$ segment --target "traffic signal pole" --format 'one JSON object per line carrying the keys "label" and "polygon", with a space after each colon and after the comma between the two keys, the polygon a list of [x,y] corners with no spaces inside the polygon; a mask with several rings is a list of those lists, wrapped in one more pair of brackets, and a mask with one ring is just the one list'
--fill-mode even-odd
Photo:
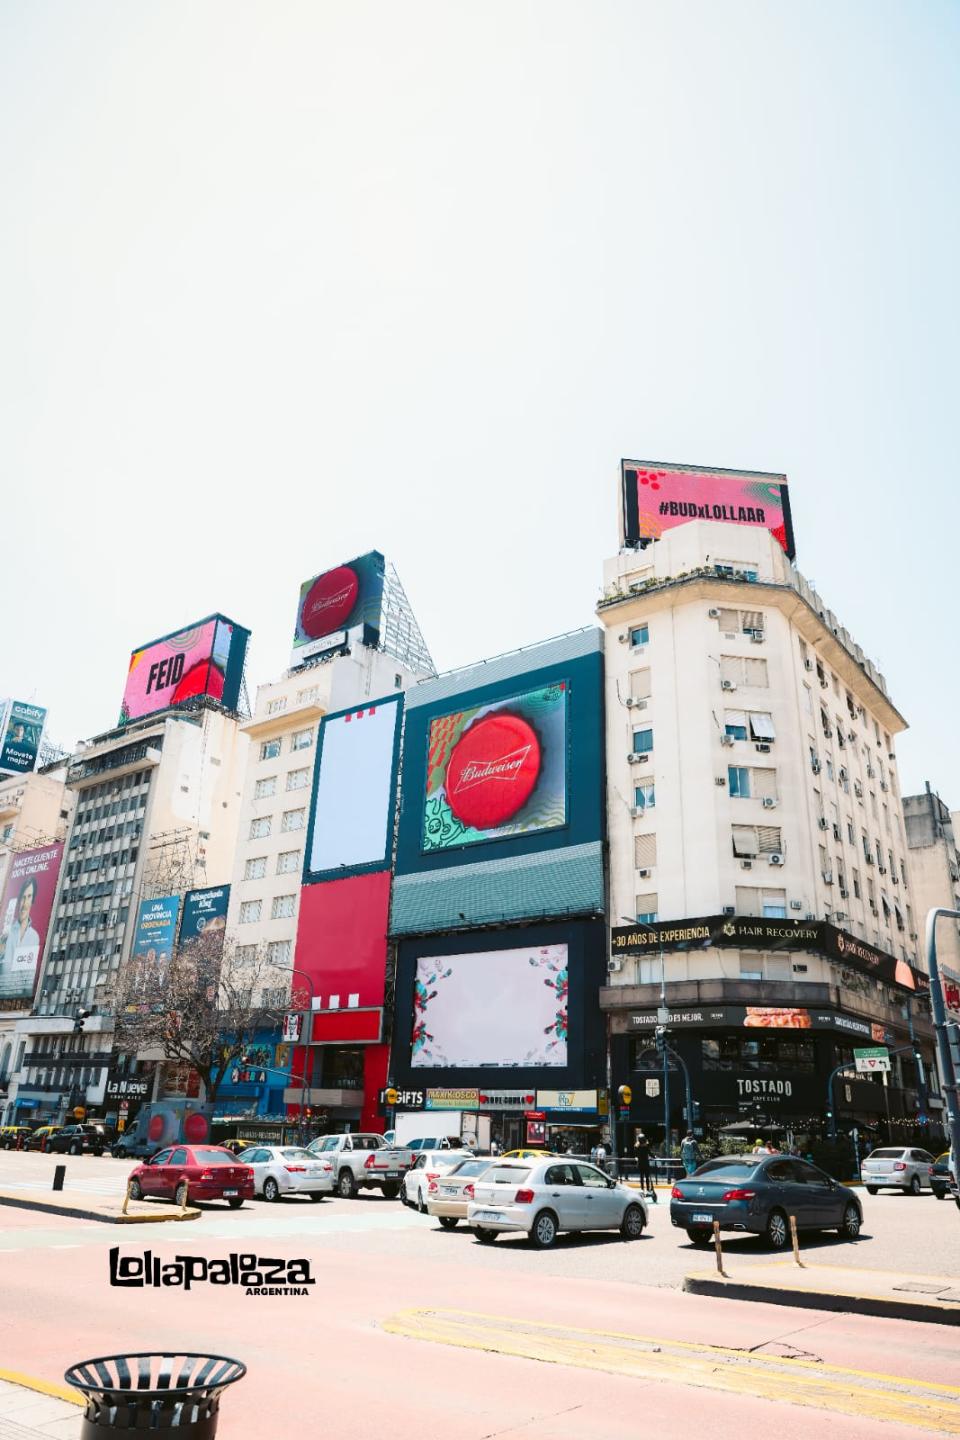
{"label": "traffic signal pole", "polygon": [[960,1127],[960,1114],[958,1110],[958,1078],[951,1046],[936,948],[936,923],[939,918],[949,918],[960,921],[960,911],[937,907],[928,912],[926,924],[926,954],[930,985],[931,1006],[943,1089],[947,1110],[947,1126],[953,1163],[955,1181],[960,1181]]}

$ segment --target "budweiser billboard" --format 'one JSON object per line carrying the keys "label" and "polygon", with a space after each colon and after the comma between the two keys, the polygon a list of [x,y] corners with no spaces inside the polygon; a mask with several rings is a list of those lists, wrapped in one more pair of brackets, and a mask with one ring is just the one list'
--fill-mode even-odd
{"label": "budweiser billboard", "polygon": [[422,850],[431,851],[561,827],[567,821],[567,683],[561,681],[508,698],[437,717],[430,721]]}
{"label": "budweiser billboard", "polygon": [[621,462],[624,541],[632,546],[659,539],[668,530],[693,519],[716,520],[769,530],[791,560],[796,557],[788,490],[785,475],[625,460]]}
{"label": "budweiser billboard", "polygon": [[343,642],[348,631],[362,625],[364,643],[376,645],[380,629],[386,564],[381,553],[373,551],[306,580],[300,590],[291,664],[295,667]]}

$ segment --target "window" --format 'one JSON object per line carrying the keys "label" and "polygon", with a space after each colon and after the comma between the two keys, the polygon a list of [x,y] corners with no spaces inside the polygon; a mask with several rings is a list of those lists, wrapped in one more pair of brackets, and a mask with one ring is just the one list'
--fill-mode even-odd
{"label": "window", "polygon": [[[305,705],[319,700],[320,687],[316,685],[311,687],[300,690],[296,693],[296,701],[298,705]],[[299,732],[302,733],[311,733],[309,732]]]}
{"label": "window", "polygon": [[757,688],[769,688],[767,660],[762,658],[720,656],[720,675],[722,681],[728,681],[735,684]]}
{"label": "window", "polygon": [[757,826],[759,849],[761,854],[782,853],[783,849],[781,828],[777,826],[762,826]]}
{"label": "window", "polygon": [[651,681],[651,670],[647,668],[631,672],[630,677],[630,693],[632,699],[639,700],[648,699],[652,694]]}
{"label": "window", "polygon": [[806,713],[811,716],[813,715],[813,706],[812,691],[808,685],[804,682],[803,689],[803,703]]}
{"label": "window", "polygon": [[243,880],[255,880],[263,878],[266,873],[266,857],[255,857],[247,860],[244,870]]}
{"label": "window", "polygon": [[764,917],[773,918],[786,918],[787,911],[786,906],[786,890],[766,889],[762,893],[762,913]]}
{"label": "window", "polygon": [[656,923],[658,916],[658,897],[656,893],[647,893],[636,896],[636,918],[638,922],[646,924]]}
{"label": "window", "polygon": [[634,801],[636,809],[645,810],[655,807],[655,783],[651,781],[646,783],[635,786],[634,795]]}
{"label": "window", "polygon": [[260,839],[269,837],[271,830],[271,817],[259,817],[251,821],[249,836],[250,839]]}
{"label": "window", "polygon": [[307,729],[294,732],[291,739],[291,750],[298,751],[311,747],[313,743],[314,733],[312,729]]}
{"label": "window", "polygon": [[776,772],[773,768],[754,767],[751,771],[751,783],[753,795],[757,798],[766,799],[777,799]]}
{"label": "window", "polygon": [[762,891],[756,887],[737,886],[735,890],[735,907],[737,915],[752,917],[759,917],[762,909]]}
{"label": "window", "polygon": [[752,738],[757,741],[772,741],[776,738],[772,715],[766,712],[750,712],[748,716]]}
{"label": "window", "polygon": [[[287,939],[271,942],[267,946],[267,960],[271,965],[286,964],[291,960],[292,941]],[[286,1003],[282,999],[281,1003]]]}
{"label": "window", "polygon": [[645,728],[633,731],[633,753],[650,753],[653,749],[653,733],[652,728]]}
{"label": "window", "polygon": [[299,849],[280,853],[277,859],[276,873],[281,874],[294,873],[299,870],[301,861],[301,852]]}
{"label": "window", "polygon": [[748,767],[728,766],[728,786],[731,796],[738,798],[751,798],[751,791],[750,780],[751,772]]}
{"label": "window", "polygon": [[632,647],[637,648],[644,646],[649,642],[649,626],[645,624],[631,629],[630,634],[630,643]]}
{"label": "window", "polygon": [[271,919],[291,918],[294,914],[296,899],[295,895],[274,896],[271,909]]}
{"label": "window", "polygon": [[859,871],[855,869],[852,869],[851,873],[852,879],[854,897],[858,899],[862,898],[861,892],[861,888]]}
{"label": "window", "polygon": [[852,818],[847,815],[846,820],[847,837],[848,841],[851,845],[855,845],[856,839]]}
{"label": "window", "polygon": [[300,790],[306,788],[309,782],[309,769],[304,768],[290,771],[287,776],[286,781],[286,790],[291,791]]}
{"label": "window", "polygon": [[[744,980],[763,980],[762,961],[759,956],[752,954],[742,954],[739,958],[739,979]],[[748,1042],[748,1044],[760,1045],[758,1041]]]}
{"label": "window", "polygon": [[260,921],[262,901],[258,899],[244,902],[240,905],[239,916],[239,923],[244,924]]}
{"label": "window", "polygon": [[255,790],[255,798],[260,799],[271,798],[276,792],[276,776],[271,776],[260,779],[256,781]]}
{"label": "window", "polygon": [[[281,1010],[287,1007],[290,998],[287,986],[278,986],[274,987],[263,987],[261,994],[261,1003],[264,1008],[276,1010]],[[290,941],[276,942],[279,959],[290,959]],[[268,946],[268,957],[274,946]],[[286,947],[286,953],[282,955],[283,947]]]}
{"label": "window", "polygon": [[657,857],[656,834],[647,834],[636,836],[634,841],[635,851],[635,867],[639,869],[649,869],[656,865]]}
{"label": "window", "polygon": [[260,760],[276,759],[280,754],[281,744],[280,739],[272,739],[261,743],[260,750]]}
{"label": "window", "polygon": [[305,809],[298,809],[283,812],[281,828],[282,832],[289,832],[299,830],[304,827],[305,815]]}
{"label": "window", "polygon": [[734,826],[732,831],[733,849],[734,855],[743,858],[751,858],[757,855],[759,850],[756,827]]}
{"label": "window", "polygon": [[747,739],[746,712],[733,710],[725,710],[725,718],[724,733],[739,741]]}

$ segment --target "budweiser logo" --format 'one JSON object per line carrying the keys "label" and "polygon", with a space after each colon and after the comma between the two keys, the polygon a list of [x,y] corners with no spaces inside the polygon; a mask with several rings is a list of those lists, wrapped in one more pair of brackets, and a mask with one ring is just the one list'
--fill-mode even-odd
{"label": "budweiser logo", "polygon": [[304,613],[304,619],[308,619],[339,607],[347,600],[351,593],[352,587],[349,583],[336,592],[314,598]]}
{"label": "budweiser logo", "polygon": [[464,765],[450,793],[457,794],[489,780],[497,781],[514,779],[521,771],[531,749],[531,745],[526,745],[495,759],[480,761],[471,761]]}

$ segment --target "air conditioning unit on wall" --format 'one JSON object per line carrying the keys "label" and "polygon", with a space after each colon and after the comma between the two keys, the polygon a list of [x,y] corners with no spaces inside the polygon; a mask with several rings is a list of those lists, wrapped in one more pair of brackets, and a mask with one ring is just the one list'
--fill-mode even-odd
{"label": "air conditioning unit on wall", "polygon": [[774,852],[769,855],[768,862],[771,866],[782,866],[784,863],[784,856],[780,853]]}
{"label": "air conditioning unit on wall", "polygon": [[735,682],[725,679],[721,681],[721,689],[724,691],[735,691],[737,687]]}
{"label": "air conditioning unit on wall", "polygon": [[609,958],[607,968],[609,973],[619,973],[622,969],[622,960],[618,958]]}
{"label": "air conditioning unit on wall", "polygon": [[713,607],[708,610],[708,618],[715,619],[719,619],[721,613],[719,608]]}
{"label": "air conditioning unit on wall", "polygon": [[721,744],[724,746],[731,747],[734,743],[734,737],[725,733],[720,736]]}
{"label": "air conditioning unit on wall", "polygon": [[763,808],[768,809],[776,808],[778,801],[773,797],[763,797],[762,802]]}

